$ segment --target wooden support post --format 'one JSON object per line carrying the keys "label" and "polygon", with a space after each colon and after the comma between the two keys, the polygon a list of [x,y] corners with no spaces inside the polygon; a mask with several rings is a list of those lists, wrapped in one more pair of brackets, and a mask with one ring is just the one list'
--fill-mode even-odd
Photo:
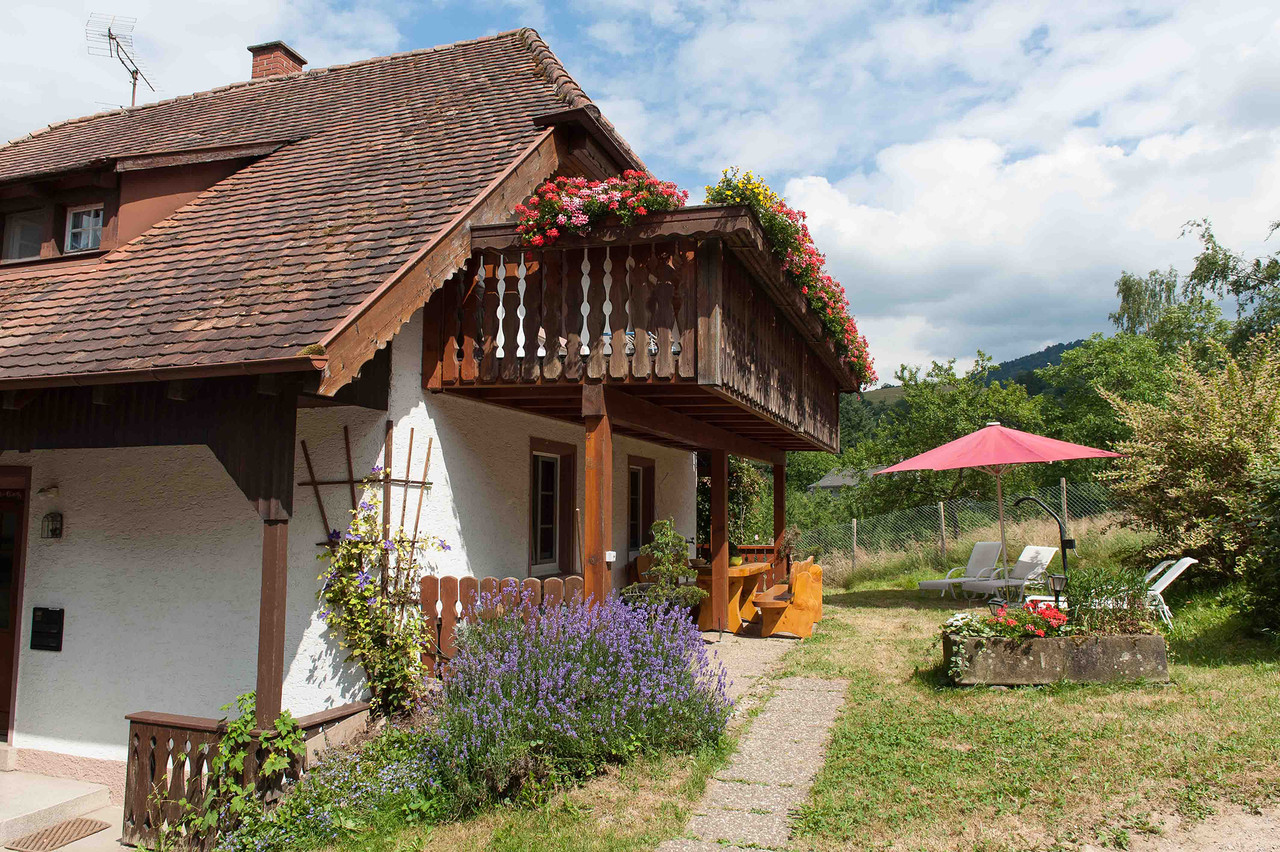
{"label": "wooden support post", "polygon": [[938,503],[939,514],[940,544],[941,556],[945,561],[947,554],[946,524],[945,511],[945,505],[942,501]]}
{"label": "wooden support post", "polygon": [[[789,567],[783,558],[782,549],[786,526],[786,461],[773,464],[773,513],[774,567],[772,573],[773,582],[781,582]],[[762,577],[761,586],[765,585],[769,580]]]}
{"label": "wooden support post", "polygon": [[1064,526],[1069,532],[1069,521],[1067,497],[1067,482],[1064,476],[1060,480],[1061,514],[1061,519]]}
{"label": "wooden support post", "polygon": [[850,562],[851,572],[856,570],[856,553],[858,546],[858,538],[857,519],[856,517],[851,520],[852,542],[850,554]]}
{"label": "wooden support post", "polygon": [[607,410],[586,417],[585,519],[584,544],[585,556],[584,571],[584,594],[600,603],[605,599],[612,585],[608,565],[605,560],[606,552],[612,549],[612,509],[613,475],[612,426]]}
{"label": "wooden support post", "polygon": [[711,629],[724,630],[728,624],[728,583],[729,553],[727,533],[728,513],[728,454],[726,450],[714,449],[710,451],[711,496],[710,543],[712,572],[710,597],[708,601],[712,612]]}
{"label": "wooden support post", "polygon": [[288,520],[264,520],[256,691],[256,721],[260,728],[270,727],[281,714],[284,661],[286,603],[288,573]]}

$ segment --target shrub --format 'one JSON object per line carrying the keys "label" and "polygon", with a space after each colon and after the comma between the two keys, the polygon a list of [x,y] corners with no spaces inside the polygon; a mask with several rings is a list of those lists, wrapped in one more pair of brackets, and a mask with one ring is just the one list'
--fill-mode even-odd
{"label": "shrub", "polygon": [[608,764],[626,761],[638,753],[661,753],[690,750],[719,738],[725,729],[731,705],[725,694],[725,671],[710,658],[699,633],[683,611],[671,605],[647,603],[629,605],[612,596],[602,604],[574,602],[566,606],[532,608],[527,604],[504,610],[499,599],[481,600],[481,608],[491,614],[469,622],[458,632],[458,649],[437,704],[448,782],[468,807],[492,800],[531,795],[555,785],[593,775]]}
{"label": "shrub", "polygon": [[1069,575],[1067,591],[1071,605],[1071,621],[1080,631],[1092,634],[1121,635],[1153,632],[1151,613],[1147,605],[1147,585],[1140,570],[1109,562],[1081,562],[1072,567]]}
{"label": "shrub", "polygon": [[1254,476],[1275,466],[1280,456],[1280,336],[1260,335],[1251,341],[1244,356],[1237,359],[1218,346],[1221,366],[1204,375],[1198,373],[1185,350],[1170,372],[1172,390],[1162,405],[1126,400],[1104,393],[1133,435],[1116,446],[1125,456],[1100,477],[1111,482],[1113,492],[1126,506],[1139,525],[1153,530],[1157,536],[1147,554],[1152,558],[1167,554],[1188,555],[1229,577],[1239,576],[1242,558],[1256,548],[1258,527],[1250,524],[1250,490]]}
{"label": "shrub", "polygon": [[1249,502],[1249,524],[1257,545],[1247,556],[1243,567],[1244,591],[1239,607],[1251,627],[1257,631],[1280,636],[1280,469],[1260,472],[1254,479],[1254,489]]}
{"label": "shrub", "polygon": [[365,832],[381,823],[437,822],[456,812],[452,797],[440,787],[432,768],[439,745],[438,738],[390,726],[361,745],[330,750],[312,767],[298,784],[288,790],[273,810],[252,812],[237,830],[220,839],[217,852],[280,852],[330,846]]}

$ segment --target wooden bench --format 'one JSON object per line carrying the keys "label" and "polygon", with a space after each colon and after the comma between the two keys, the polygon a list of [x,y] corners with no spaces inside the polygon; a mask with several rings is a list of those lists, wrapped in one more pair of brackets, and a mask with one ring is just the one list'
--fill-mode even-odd
{"label": "wooden bench", "polygon": [[761,615],[761,635],[765,637],[783,633],[805,638],[811,636],[814,623],[821,618],[821,583],[822,569],[811,560],[793,565],[788,584],[779,584],[755,595],[752,600]]}

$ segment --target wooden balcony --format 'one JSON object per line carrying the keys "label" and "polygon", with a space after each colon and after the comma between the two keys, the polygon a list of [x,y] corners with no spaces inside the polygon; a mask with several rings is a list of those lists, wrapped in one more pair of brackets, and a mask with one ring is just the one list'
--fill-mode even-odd
{"label": "wooden balcony", "polygon": [[634,415],[619,419],[615,430],[690,449],[701,449],[727,433],[741,440],[729,451],[773,461],[785,450],[839,450],[838,394],[858,388],[802,296],[786,283],[753,214],[745,207],[694,207],[646,217],[640,226],[601,228],[586,239],[563,239],[547,250],[524,247],[513,224],[473,228],[470,263],[432,295],[425,314],[423,380],[427,390],[460,394],[581,423],[592,396],[583,388],[602,384],[616,404]]}

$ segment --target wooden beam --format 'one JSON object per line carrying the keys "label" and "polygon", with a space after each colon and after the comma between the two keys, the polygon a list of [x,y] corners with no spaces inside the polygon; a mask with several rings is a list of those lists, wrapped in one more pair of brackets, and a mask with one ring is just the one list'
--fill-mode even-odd
{"label": "wooden beam", "polygon": [[729,554],[727,533],[728,509],[728,453],[723,449],[713,449],[710,453],[711,498],[710,503],[710,542],[712,571],[710,596],[706,603],[712,607],[711,629],[724,630],[728,624],[728,582]]}
{"label": "wooden beam", "polygon": [[284,660],[286,600],[288,573],[288,520],[264,520],[263,525],[262,560],[256,690],[256,719],[259,728],[270,728],[281,713]]}
{"label": "wooden beam", "polygon": [[612,518],[613,462],[611,418],[607,409],[586,417],[586,451],[584,525],[584,594],[600,603],[604,600],[612,585],[605,556],[607,551],[612,550]]}
{"label": "wooden beam", "polygon": [[772,464],[785,459],[785,452],[654,404],[615,388],[595,384],[583,386],[582,411],[584,417],[597,416],[607,410],[614,423],[643,431],[665,439],[708,449],[721,448],[740,456]]}

